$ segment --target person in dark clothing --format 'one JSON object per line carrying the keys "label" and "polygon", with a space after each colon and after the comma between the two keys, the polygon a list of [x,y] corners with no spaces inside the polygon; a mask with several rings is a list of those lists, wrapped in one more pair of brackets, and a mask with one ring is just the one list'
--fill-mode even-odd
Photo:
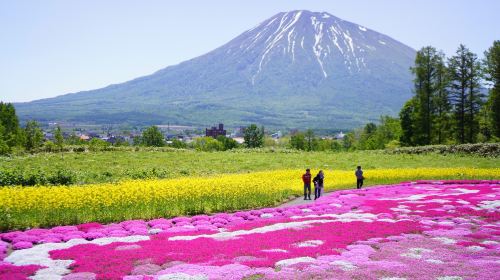
{"label": "person in dark clothing", "polygon": [[320,170],[318,174],[314,177],[313,181],[315,186],[315,200],[319,198],[321,195],[324,183],[324,175],[322,170]]}
{"label": "person in dark clothing", "polygon": [[361,166],[357,166],[357,170],[355,171],[355,175],[357,179],[357,189],[361,189],[362,185],[363,187],[363,182],[364,178],[362,168],[361,170]]}
{"label": "person in dark clothing", "polygon": [[306,169],[306,173],[302,175],[302,179],[304,184],[304,200],[311,200],[311,176],[310,169]]}

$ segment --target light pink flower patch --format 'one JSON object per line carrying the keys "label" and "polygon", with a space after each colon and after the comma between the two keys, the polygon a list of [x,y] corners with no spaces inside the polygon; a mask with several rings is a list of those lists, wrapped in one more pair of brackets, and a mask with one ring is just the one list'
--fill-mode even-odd
{"label": "light pink flower patch", "polygon": [[148,221],[134,220],[105,225],[96,223],[12,232],[0,234],[0,256],[4,261],[0,266],[0,279],[23,279],[36,273],[39,277],[50,275],[67,279],[301,279],[459,279],[493,279],[500,274],[500,203],[500,181],[468,181],[456,180],[452,181],[427,181],[336,192],[323,197],[311,204],[282,208],[269,208],[238,212],[231,214],[200,215],[192,217],[161,218]]}

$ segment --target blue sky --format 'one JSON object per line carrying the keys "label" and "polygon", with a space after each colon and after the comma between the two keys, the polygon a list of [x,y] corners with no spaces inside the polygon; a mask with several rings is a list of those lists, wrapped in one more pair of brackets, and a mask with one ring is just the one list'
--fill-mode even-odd
{"label": "blue sky", "polygon": [[360,24],[390,36],[416,49],[426,45],[432,45],[442,50],[448,55],[452,55],[461,42],[480,55],[496,40],[500,40],[500,21],[497,14],[500,9],[500,0],[421,0],[417,1],[387,0],[318,1],[268,0],[237,1],[233,0],[133,1],[124,0],[44,1],[0,0],[0,100],[12,102],[27,101],[98,88],[150,74],[160,69],[203,54],[225,43],[246,30],[279,12],[300,9],[328,12],[340,18]]}

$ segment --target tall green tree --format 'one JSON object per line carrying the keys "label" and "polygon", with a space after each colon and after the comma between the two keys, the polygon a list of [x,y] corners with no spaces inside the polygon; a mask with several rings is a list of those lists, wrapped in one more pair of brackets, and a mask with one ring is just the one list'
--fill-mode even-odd
{"label": "tall green tree", "polygon": [[401,125],[399,119],[388,116],[380,116],[380,123],[377,127],[377,129],[373,136],[376,148],[381,149],[386,148],[387,144],[391,142],[394,144],[399,145],[399,140],[402,134]]}
{"label": "tall green tree", "polygon": [[436,90],[434,97],[433,103],[434,109],[434,114],[435,114],[433,127],[435,127],[435,132],[434,143],[440,144],[444,143],[449,136],[449,132],[451,127],[450,119],[450,115],[451,107],[449,99],[449,93],[448,89],[449,85],[449,77],[446,65],[445,64],[445,58],[444,53],[440,52],[437,59],[436,64],[437,69],[436,70],[435,82]]}
{"label": "tall green tree", "polygon": [[485,57],[484,62],[485,76],[486,80],[490,83],[491,87],[489,91],[486,113],[487,114],[486,121],[487,125],[491,128],[492,133],[495,137],[500,138],[500,40],[496,40],[490,48],[484,53]]}
{"label": "tall green tree", "polygon": [[402,130],[400,138],[400,143],[404,146],[411,146],[415,145],[414,137],[415,135],[415,128],[414,130],[415,122],[415,113],[416,109],[415,107],[416,99],[413,97],[404,104],[399,114],[400,121],[401,125],[401,130]]}
{"label": "tall green tree", "polygon": [[7,143],[4,138],[5,136],[5,129],[1,123],[0,124],[0,155],[5,155],[9,153],[10,149],[10,148],[7,144]]}
{"label": "tall green tree", "polygon": [[244,140],[245,146],[249,148],[253,148],[262,147],[264,143],[264,127],[258,128],[256,124],[251,124],[251,125],[245,128],[244,131]]}
{"label": "tall green tree", "polygon": [[450,99],[453,106],[453,110],[455,117],[455,132],[457,140],[461,143],[474,142],[478,131],[478,124],[476,116],[481,107],[481,96],[479,92],[479,80],[481,75],[479,66],[479,62],[476,55],[471,52],[468,48],[461,44],[456,52],[456,54],[449,59],[448,64],[450,79]]}
{"label": "tall green tree", "polygon": [[164,137],[160,130],[157,126],[152,126],[145,129],[142,133],[142,144],[146,146],[151,146],[160,147],[164,146]]}
{"label": "tall green tree", "polygon": [[22,130],[19,125],[19,121],[17,116],[13,105],[9,103],[0,102],[0,123],[3,127],[2,137],[5,144],[9,147],[17,146],[19,145],[23,145],[23,139]]}
{"label": "tall green tree", "polygon": [[290,145],[293,149],[304,150],[306,149],[306,145],[305,134],[302,132],[296,132],[298,133],[294,133],[290,138]]}
{"label": "tall green tree", "polygon": [[478,58],[477,55],[471,52],[467,52],[467,61],[469,69],[468,92],[468,100],[467,104],[468,114],[468,124],[467,122],[468,130],[468,142],[472,143],[476,142],[477,135],[479,131],[479,127],[478,116],[480,110],[483,103],[484,94],[480,90],[481,85],[480,81],[482,77],[482,70],[481,63]]}
{"label": "tall green tree", "polygon": [[25,134],[26,138],[25,145],[26,150],[31,151],[39,147],[43,144],[43,133],[37,121],[32,120],[27,122],[25,129]]}
{"label": "tall green tree", "polygon": [[315,137],[314,131],[312,129],[308,129],[305,133],[304,135],[305,137],[305,141],[306,147],[305,147],[307,151],[314,151],[317,145],[317,140]]}
{"label": "tall green tree", "polygon": [[59,150],[60,151],[62,151],[64,144],[64,138],[62,132],[62,131],[59,125],[58,125],[55,130],[54,136],[55,144]]}
{"label": "tall green tree", "polygon": [[415,110],[414,141],[419,145],[427,145],[433,143],[433,138],[435,119],[435,102],[436,96],[439,91],[439,72],[443,59],[443,55],[431,46],[426,46],[419,50],[416,55],[415,62],[415,66],[410,69],[414,75],[414,80],[416,104]]}

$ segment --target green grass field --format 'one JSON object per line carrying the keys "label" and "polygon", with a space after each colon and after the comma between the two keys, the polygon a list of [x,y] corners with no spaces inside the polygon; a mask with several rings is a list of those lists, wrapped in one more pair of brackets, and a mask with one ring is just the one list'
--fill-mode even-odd
{"label": "green grass field", "polygon": [[258,171],[300,168],[354,170],[357,165],[362,165],[364,170],[388,168],[447,167],[462,167],[491,168],[500,167],[500,159],[461,155],[440,155],[436,154],[414,155],[401,154],[397,155],[386,154],[382,151],[332,152],[301,152],[297,151],[241,150],[222,152],[202,152],[189,150],[163,151],[125,151],[49,154],[44,153],[20,157],[0,157],[0,170],[23,170],[27,172],[39,171],[49,173],[54,172],[59,169],[69,170],[75,173],[79,184],[110,182],[133,178],[137,179],[149,177],[173,178],[191,176],[202,176],[226,173],[244,173]]}

